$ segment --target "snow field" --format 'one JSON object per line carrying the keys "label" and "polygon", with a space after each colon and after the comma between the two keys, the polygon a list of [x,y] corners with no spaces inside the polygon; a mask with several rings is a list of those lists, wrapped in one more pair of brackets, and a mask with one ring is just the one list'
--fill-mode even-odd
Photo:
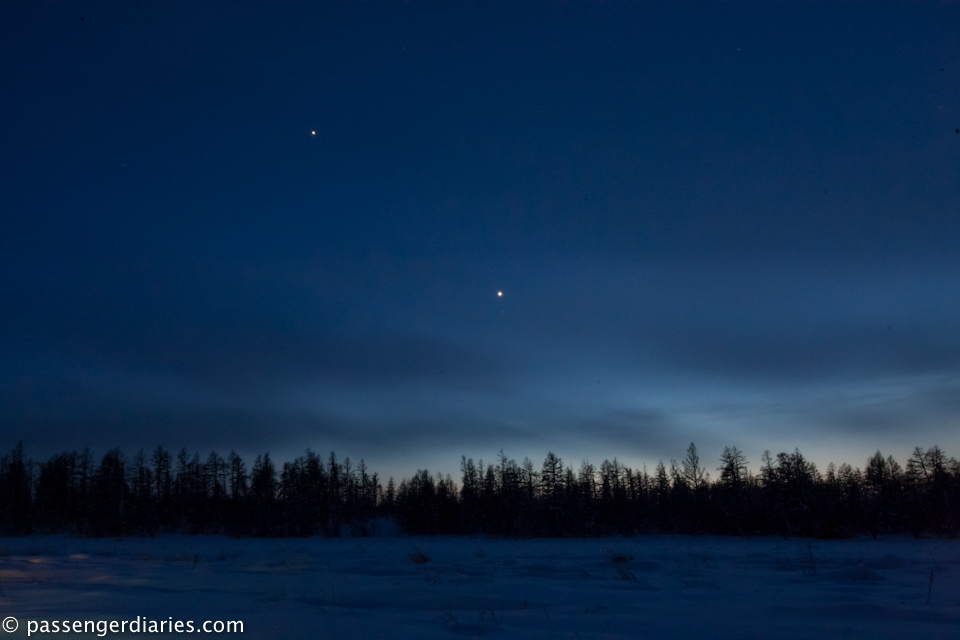
{"label": "snow field", "polygon": [[[153,538],[86,539],[63,536],[0,538],[0,617],[16,616],[20,628],[8,638],[25,638],[28,620],[129,620],[138,617],[157,620],[243,620],[245,636],[261,639],[310,638],[738,638],[781,638],[960,639],[960,541],[902,538],[829,541],[774,538],[732,538],[677,536],[514,540],[459,537],[416,538],[262,539],[170,535]],[[105,635],[109,638],[163,637],[159,634],[130,633]],[[61,633],[30,636],[48,638],[98,637]]]}

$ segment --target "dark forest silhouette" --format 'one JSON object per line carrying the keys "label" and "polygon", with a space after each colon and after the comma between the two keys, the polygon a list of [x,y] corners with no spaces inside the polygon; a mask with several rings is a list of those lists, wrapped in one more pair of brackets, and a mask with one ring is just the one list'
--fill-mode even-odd
{"label": "dark forest silhouette", "polygon": [[613,460],[596,467],[584,461],[576,471],[550,452],[539,469],[527,458],[520,464],[501,453],[494,465],[462,457],[460,482],[421,470],[396,485],[392,478],[385,484],[361,462],[356,465],[331,453],[326,460],[310,451],[277,469],[268,453],[257,457],[250,468],[233,451],[225,459],[214,452],[203,458],[184,449],[174,456],[159,446],[150,456],[141,451],[128,461],[118,449],[109,450],[96,464],[89,451],[57,454],[41,464],[26,460],[21,444],[0,460],[0,534],[63,533],[97,536],[142,535],[170,532],[255,536],[370,535],[384,519],[393,519],[405,534],[483,534],[505,536],[592,536],[618,534],[669,533],[845,537],[862,533],[955,536],[960,532],[960,464],[937,447],[916,448],[904,467],[877,451],[862,471],[845,464],[821,472],[799,452],[763,455],[759,474],[749,473],[745,456],[734,447],[724,449],[714,480],[691,443],[684,459],[637,472]]}

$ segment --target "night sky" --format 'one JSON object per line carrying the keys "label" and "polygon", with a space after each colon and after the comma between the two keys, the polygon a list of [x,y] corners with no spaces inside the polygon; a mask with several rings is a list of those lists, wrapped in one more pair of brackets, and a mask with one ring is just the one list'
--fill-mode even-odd
{"label": "night sky", "polygon": [[823,469],[830,460],[861,466],[877,448],[903,462],[917,444],[960,454],[960,5],[950,5],[567,3],[73,3],[0,3],[0,446],[6,451],[20,440],[34,459],[72,449],[187,449],[291,459],[309,447],[325,456],[330,450],[398,478],[421,468],[457,474],[460,456],[541,460],[551,450],[572,466],[614,457],[634,467],[682,457],[693,440],[710,470],[727,444],[743,449],[755,470],[763,451],[801,451]]}

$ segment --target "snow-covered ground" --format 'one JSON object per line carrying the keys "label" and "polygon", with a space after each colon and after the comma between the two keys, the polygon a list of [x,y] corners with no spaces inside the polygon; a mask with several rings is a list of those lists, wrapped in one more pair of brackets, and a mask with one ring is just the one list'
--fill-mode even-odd
{"label": "snow-covered ground", "polygon": [[[563,540],[553,539],[512,540],[477,538],[232,539],[222,536],[170,536],[153,538],[87,539],[59,536],[0,539],[0,617],[17,617],[18,631],[0,636],[23,638],[31,621],[117,620],[190,621],[197,627],[205,621],[243,620],[244,636],[262,639],[303,638],[699,638],[777,638],[960,639],[960,541],[899,538],[816,541],[776,538],[728,538],[673,536]],[[98,637],[94,634],[33,634],[29,637],[61,638]],[[179,634],[108,633],[104,637],[160,637]]]}

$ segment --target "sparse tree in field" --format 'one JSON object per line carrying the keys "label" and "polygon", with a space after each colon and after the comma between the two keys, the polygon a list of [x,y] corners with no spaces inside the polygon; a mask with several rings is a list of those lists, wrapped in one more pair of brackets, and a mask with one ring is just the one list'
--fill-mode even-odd
{"label": "sparse tree in field", "polygon": [[96,472],[93,492],[91,525],[94,535],[123,535],[129,517],[129,489],[126,483],[125,463],[120,449],[111,449],[104,456]]}
{"label": "sparse tree in field", "polygon": [[171,492],[172,488],[171,465],[171,455],[159,445],[151,457],[155,489],[156,518],[160,529],[169,529],[171,517]]}
{"label": "sparse tree in field", "polygon": [[669,498],[670,488],[670,481],[663,461],[659,459],[655,472],[655,489],[658,505],[664,506]]}
{"label": "sparse tree in field", "polygon": [[77,494],[75,469],[77,457],[75,452],[57,454],[45,463],[41,463],[35,491],[35,507],[33,511],[42,523],[44,528],[51,533],[70,531],[73,525],[71,513],[76,507],[74,503]]}
{"label": "sparse tree in field", "polygon": [[736,491],[742,489],[745,483],[747,472],[747,466],[748,462],[745,456],[740,450],[735,447],[725,447],[720,457],[721,465],[718,469],[720,473],[719,483],[723,486]]}
{"label": "sparse tree in field", "polygon": [[262,536],[271,534],[277,523],[275,511],[277,482],[275,467],[268,452],[255,458],[251,474],[250,500],[254,515],[254,530],[256,534]]}
{"label": "sparse tree in field", "polygon": [[583,460],[580,467],[578,477],[581,494],[582,498],[588,502],[593,500],[598,495],[596,480],[596,467],[587,460]]}
{"label": "sparse tree in field", "polygon": [[156,530],[157,524],[154,515],[152,487],[153,489],[153,472],[147,463],[144,451],[140,449],[134,457],[129,469],[129,483],[133,514],[131,519],[133,530],[139,532],[152,532]]}
{"label": "sparse tree in field", "polygon": [[747,460],[744,454],[735,447],[725,447],[720,457],[721,466],[717,469],[720,473],[719,481],[715,487],[716,501],[720,512],[718,516],[722,528],[726,531],[734,533],[743,531],[745,525],[744,520],[747,504],[748,477]]}
{"label": "sparse tree in field", "polygon": [[384,498],[384,510],[387,515],[392,515],[395,506],[396,494],[396,489],[393,477],[391,476],[388,481]]}
{"label": "sparse tree in field", "polygon": [[541,492],[544,497],[551,498],[556,496],[562,489],[562,473],[563,469],[561,459],[552,452],[548,452],[543,464],[541,472]]}
{"label": "sparse tree in field", "polygon": [[531,504],[535,497],[537,484],[539,483],[540,475],[534,468],[534,463],[526,456],[521,465],[521,483],[523,488],[525,501]]}
{"label": "sparse tree in field", "polygon": [[687,450],[686,456],[683,461],[683,470],[682,474],[685,481],[694,491],[698,491],[705,487],[706,483],[706,470],[701,466],[698,453],[695,444],[691,442]]}
{"label": "sparse tree in field", "polygon": [[0,527],[8,534],[21,535],[29,530],[30,513],[32,504],[32,480],[31,465],[24,460],[22,441],[18,443],[9,454],[0,458]]}

